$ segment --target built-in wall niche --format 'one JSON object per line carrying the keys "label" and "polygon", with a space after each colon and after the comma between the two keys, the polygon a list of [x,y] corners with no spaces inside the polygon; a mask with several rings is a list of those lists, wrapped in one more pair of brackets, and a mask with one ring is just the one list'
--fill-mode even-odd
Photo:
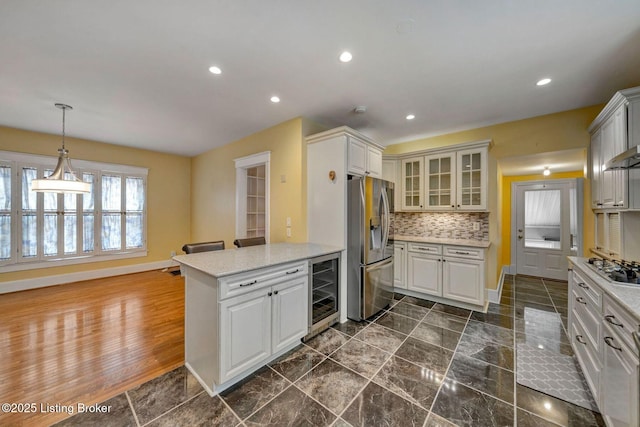
{"label": "built-in wall niche", "polygon": [[264,237],[269,242],[269,189],[270,151],[235,159],[236,173],[236,238]]}

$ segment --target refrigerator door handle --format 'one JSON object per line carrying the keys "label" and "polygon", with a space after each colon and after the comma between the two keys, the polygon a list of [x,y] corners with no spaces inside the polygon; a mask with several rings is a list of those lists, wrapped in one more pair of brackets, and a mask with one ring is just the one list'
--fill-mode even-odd
{"label": "refrigerator door handle", "polygon": [[389,202],[387,196],[386,188],[383,188],[381,192],[384,208],[384,230],[382,246],[381,247],[384,252],[388,243],[390,224],[390,217],[389,219],[390,213]]}

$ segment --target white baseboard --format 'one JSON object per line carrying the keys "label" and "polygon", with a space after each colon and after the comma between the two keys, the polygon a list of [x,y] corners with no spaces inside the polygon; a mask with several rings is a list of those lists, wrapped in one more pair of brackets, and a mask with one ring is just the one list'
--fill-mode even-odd
{"label": "white baseboard", "polygon": [[506,274],[510,274],[510,266],[502,266],[501,272],[498,284],[497,289],[488,289],[488,299],[490,303],[499,303],[501,298],[502,288],[503,288],[504,278]]}
{"label": "white baseboard", "polygon": [[170,260],[160,261],[117,267],[79,272],[57,275],[47,276],[29,279],[24,279],[4,282],[0,282],[0,294],[20,291],[74,282],[120,275],[167,268],[176,265]]}

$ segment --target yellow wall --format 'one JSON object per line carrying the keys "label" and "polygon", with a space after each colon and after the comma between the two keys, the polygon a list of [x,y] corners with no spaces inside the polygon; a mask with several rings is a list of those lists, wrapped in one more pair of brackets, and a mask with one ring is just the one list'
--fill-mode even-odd
{"label": "yellow wall", "polygon": [[[237,141],[204,153],[193,158],[191,192],[192,196],[191,233],[191,241],[224,240],[226,247],[232,248],[235,237],[235,179],[236,175],[234,159],[266,151],[271,151],[270,178],[270,242],[304,242],[307,238],[306,209],[306,146],[304,136],[325,129],[303,118],[296,118],[267,129]],[[286,237],[286,217],[292,218],[292,237]],[[280,182],[284,174],[286,182]]]}
{"label": "yellow wall", "polygon": [[[65,144],[70,153],[70,158],[100,162],[121,164],[148,168],[147,194],[148,208],[147,222],[148,228],[147,239],[148,253],[146,257],[72,265],[61,267],[52,267],[0,274],[0,282],[114,267],[165,260],[169,260],[171,251],[178,252],[189,236],[190,198],[190,188],[191,158],[74,138],[65,138]],[[51,156],[55,157],[60,144],[60,136],[22,130],[0,126],[0,150]]]}
{"label": "yellow wall", "polygon": [[[514,182],[543,180],[543,174],[536,175],[506,176],[502,178],[502,238],[502,248],[499,265],[503,266],[507,266],[511,264],[511,204],[512,200],[511,185]],[[585,180],[583,207],[583,253],[581,256],[589,255],[589,248],[594,246],[594,217],[590,203],[590,188],[588,188],[588,180]],[[578,171],[554,173],[547,179],[557,179],[584,178],[584,170]]]}
{"label": "yellow wall", "polygon": [[[403,154],[426,149],[449,146],[463,143],[488,139],[492,141],[489,161],[489,187],[490,195],[488,202],[490,213],[490,236],[491,246],[488,256],[489,269],[487,288],[492,289],[496,288],[503,265],[508,265],[510,260],[510,180],[514,177],[503,177],[500,165],[500,159],[540,153],[590,147],[590,139],[587,129],[589,125],[602,109],[603,105],[589,107],[500,124],[417,140],[388,146],[384,151],[384,155]],[[585,249],[593,244],[593,215],[587,202],[590,198],[590,183],[585,179],[584,194],[585,203],[584,214],[584,237]],[[579,171],[579,176],[583,177],[583,171]]]}

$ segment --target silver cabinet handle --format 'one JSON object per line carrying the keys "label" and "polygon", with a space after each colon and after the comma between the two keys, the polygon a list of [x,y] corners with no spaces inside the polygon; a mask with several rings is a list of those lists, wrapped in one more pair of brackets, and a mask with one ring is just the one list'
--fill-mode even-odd
{"label": "silver cabinet handle", "polygon": [[298,269],[291,271],[287,271],[285,274],[287,275],[294,274],[300,271],[300,268],[296,268]]}
{"label": "silver cabinet handle", "polygon": [[431,252],[435,250],[432,248],[416,247],[416,249],[424,251],[428,251]]}
{"label": "silver cabinet handle", "polygon": [[615,338],[607,336],[604,338],[605,343],[614,349],[620,351],[622,351],[622,348],[614,345],[613,343]]}
{"label": "silver cabinet handle", "polygon": [[611,324],[619,327],[624,328],[624,325],[616,320],[615,321],[616,317],[613,315],[605,315],[605,317],[604,317],[607,322]]}
{"label": "silver cabinet handle", "polygon": [[582,288],[587,290],[590,289],[589,286],[587,286],[584,282],[580,282],[579,284],[578,282],[578,286]]}
{"label": "silver cabinet handle", "polygon": [[239,285],[240,287],[244,287],[253,285],[257,283],[257,280],[253,280],[253,281],[245,283]]}
{"label": "silver cabinet handle", "polygon": [[456,254],[467,255],[471,254],[470,253],[470,252],[459,251],[455,251]]}
{"label": "silver cabinet handle", "polygon": [[576,301],[579,303],[586,305],[587,303],[583,297],[576,297]]}
{"label": "silver cabinet handle", "polygon": [[576,340],[580,343],[586,345],[586,341],[584,339],[582,335],[576,335]]}

